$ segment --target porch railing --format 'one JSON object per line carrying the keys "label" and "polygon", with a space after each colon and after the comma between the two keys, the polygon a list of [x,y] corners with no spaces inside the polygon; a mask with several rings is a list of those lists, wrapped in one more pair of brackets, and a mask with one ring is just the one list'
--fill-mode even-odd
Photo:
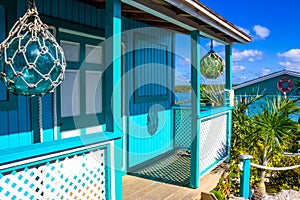
{"label": "porch railing", "polygon": [[224,112],[217,113],[200,119],[200,177],[204,175],[210,171],[218,165],[222,161],[228,156],[229,151],[228,140],[230,132],[228,129],[229,117],[229,111],[222,111]]}
{"label": "porch railing", "polygon": [[59,141],[37,144],[21,148],[13,149],[1,152],[0,157],[0,199],[102,199],[116,199],[115,179],[116,181],[115,172],[116,168],[114,160],[115,142],[120,140],[121,136],[117,134],[113,137],[106,137],[104,132],[102,137],[89,136],[85,138],[72,138]]}
{"label": "porch railing", "polygon": [[[226,108],[206,109],[201,110],[200,121],[200,177],[211,171],[213,169],[221,162],[226,159],[229,153],[229,140],[231,132],[230,127],[230,123],[229,117],[231,110]],[[191,107],[174,107],[174,146],[177,148],[181,148],[185,149],[190,150],[191,142],[192,141],[191,134]]]}

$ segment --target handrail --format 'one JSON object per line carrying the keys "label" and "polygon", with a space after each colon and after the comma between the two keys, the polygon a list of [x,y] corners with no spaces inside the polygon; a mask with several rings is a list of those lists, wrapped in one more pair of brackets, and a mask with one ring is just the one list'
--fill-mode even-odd
{"label": "handrail", "polygon": [[104,133],[99,133],[83,136],[74,137],[65,139],[48,142],[42,143],[33,144],[15,148],[1,150],[0,155],[0,165],[18,161],[44,155],[51,154],[72,149],[105,142],[122,138],[123,132],[102,132]]}
{"label": "handrail", "polygon": [[250,163],[251,166],[261,169],[269,170],[278,171],[292,170],[293,169],[300,168],[300,165],[296,165],[287,167],[269,167],[261,165],[256,164],[254,163]]}
{"label": "handrail", "polygon": [[[213,115],[214,115],[228,111],[232,110],[235,107],[231,106],[226,106],[222,107],[201,107],[203,108],[202,110],[200,106],[200,114],[199,119]],[[189,106],[173,106],[172,109],[177,110],[189,110],[192,108]]]}
{"label": "handrail", "polygon": [[207,117],[209,116],[218,114],[223,113],[227,111],[230,111],[235,107],[229,106],[225,107],[221,107],[215,108],[208,110],[207,110],[200,112],[200,119],[205,118],[203,117]]}

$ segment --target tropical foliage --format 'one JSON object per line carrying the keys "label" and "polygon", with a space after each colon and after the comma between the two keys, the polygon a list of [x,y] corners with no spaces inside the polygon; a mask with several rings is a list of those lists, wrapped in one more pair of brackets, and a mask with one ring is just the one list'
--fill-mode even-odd
{"label": "tropical foliage", "polygon": [[[241,171],[238,166],[240,160],[239,155],[247,153],[247,154],[253,155],[252,163],[253,162],[263,165],[274,166],[288,166],[300,164],[300,157],[289,157],[283,156],[283,151],[289,151],[295,148],[292,144],[297,144],[295,140],[299,135],[299,126],[297,122],[292,121],[289,117],[289,115],[297,113],[300,111],[297,105],[300,100],[291,100],[278,97],[270,99],[258,95],[247,100],[249,101],[240,104],[235,107],[233,111],[233,127],[232,138],[231,161],[231,166],[228,171],[228,176],[222,178],[216,189],[220,191],[227,196],[231,193],[238,193],[239,189],[239,179]],[[272,171],[258,170],[252,167],[251,172],[251,180],[252,186],[258,183],[260,190],[265,191],[265,178],[267,177],[269,181],[267,185],[268,192],[273,192],[282,189],[300,189],[300,169],[296,169],[287,171]],[[255,113],[248,113],[247,110],[253,104],[259,105]],[[258,99],[263,98],[267,99],[265,102]]]}
{"label": "tropical foliage", "polygon": [[219,84],[210,84],[208,85],[202,85],[201,90],[201,103],[211,104],[213,106],[222,106],[224,103],[224,91],[225,85]]}
{"label": "tropical foliage", "polygon": [[[283,153],[283,147],[286,143],[295,138],[298,132],[298,124],[293,121],[288,116],[299,112],[299,108],[297,104],[297,100],[282,99],[279,95],[277,98],[270,99],[266,99],[266,105],[261,106],[262,112],[258,114],[254,117],[254,123],[256,127],[256,133],[254,136],[253,141],[255,141],[257,149],[257,154],[256,154],[259,164],[266,166],[270,160],[274,155]],[[260,170],[260,178],[259,187],[261,192],[265,193],[265,182],[266,170]]]}

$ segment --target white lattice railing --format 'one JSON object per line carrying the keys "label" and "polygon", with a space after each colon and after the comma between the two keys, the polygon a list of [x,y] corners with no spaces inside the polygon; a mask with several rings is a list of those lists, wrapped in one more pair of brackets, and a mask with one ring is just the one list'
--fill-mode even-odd
{"label": "white lattice railing", "polygon": [[[114,199],[115,195],[111,194],[115,191],[112,184],[115,179],[112,176],[114,168],[113,163],[111,163],[114,145],[113,140],[96,144],[54,152],[50,150],[51,154],[45,154],[45,147],[40,156],[30,156],[27,158],[16,161],[8,162],[0,165],[0,200],[10,199],[14,200],[27,199],[37,200],[52,199],[100,199],[98,200]],[[18,157],[16,152],[11,153],[11,157]],[[0,155],[3,159],[1,163],[8,157],[4,155]],[[33,149],[27,152],[37,151]],[[21,148],[19,153],[22,154]],[[37,144],[41,146],[42,144]]]}
{"label": "white lattice railing", "polygon": [[[231,111],[225,110],[226,111],[214,112],[212,109],[208,110],[209,109],[201,111],[201,113],[208,112],[210,113],[199,119],[200,121],[200,172],[202,176],[218,165],[220,161],[227,157],[228,153],[228,139],[230,132],[229,127],[228,129],[229,120],[228,116]],[[176,108],[174,110],[174,143],[176,148],[190,149],[191,145],[191,107]]]}
{"label": "white lattice railing", "polygon": [[54,158],[45,162],[38,162],[40,164],[30,163],[25,166],[5,170],[6,172],[0,174],[0,199],[99,199],[103,200],[106,199],[106,188],[105,184],[106,180],[105,159],[105,149],[99,149],[94,151],[63,156],[63,158]]}
{"label": "white lattice railing", "polygon": [[190,149],[191,143],[191,111],[190,107],[186,108],[174,108],[174,144],[176,148],[189,149]]}
{"label": "white lattice railing", "polygon": [[204,118],[200,119],[200,131],[201,129],[200,138],[200,169],[201,173],[204,173],[211,168],[215,167],[219,161],[225,158],[228,154],[227,140],[228,136],[228,112],[218,114],[214,115]]}

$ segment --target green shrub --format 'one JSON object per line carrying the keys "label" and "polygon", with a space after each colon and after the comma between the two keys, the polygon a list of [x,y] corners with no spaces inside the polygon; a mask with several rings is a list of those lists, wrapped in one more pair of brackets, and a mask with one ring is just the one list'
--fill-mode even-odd
{"label": "green shrub", "polygon": [[[300,168],[296,168],[296,169],[281,171],[270,171],[269,174],[269,182],[267,185],[267,189],[276,189],[278,191],[285,189],[289,189],[300,190]],[[291,166],[298,165],[300,164],[300,157],[298,156],[282,156],[276,158],[276,157],[271,160],[271,166],[278,167],[287,167]],[[269,190],[267,191],[270,192]]]}
{"label": "green shrub", "polygon": [[215,190],[211,190],[213,191],[209,191],[214,194],[218,200],[226,200],[227,199],[225,195],[223,195],[221,191]]}

